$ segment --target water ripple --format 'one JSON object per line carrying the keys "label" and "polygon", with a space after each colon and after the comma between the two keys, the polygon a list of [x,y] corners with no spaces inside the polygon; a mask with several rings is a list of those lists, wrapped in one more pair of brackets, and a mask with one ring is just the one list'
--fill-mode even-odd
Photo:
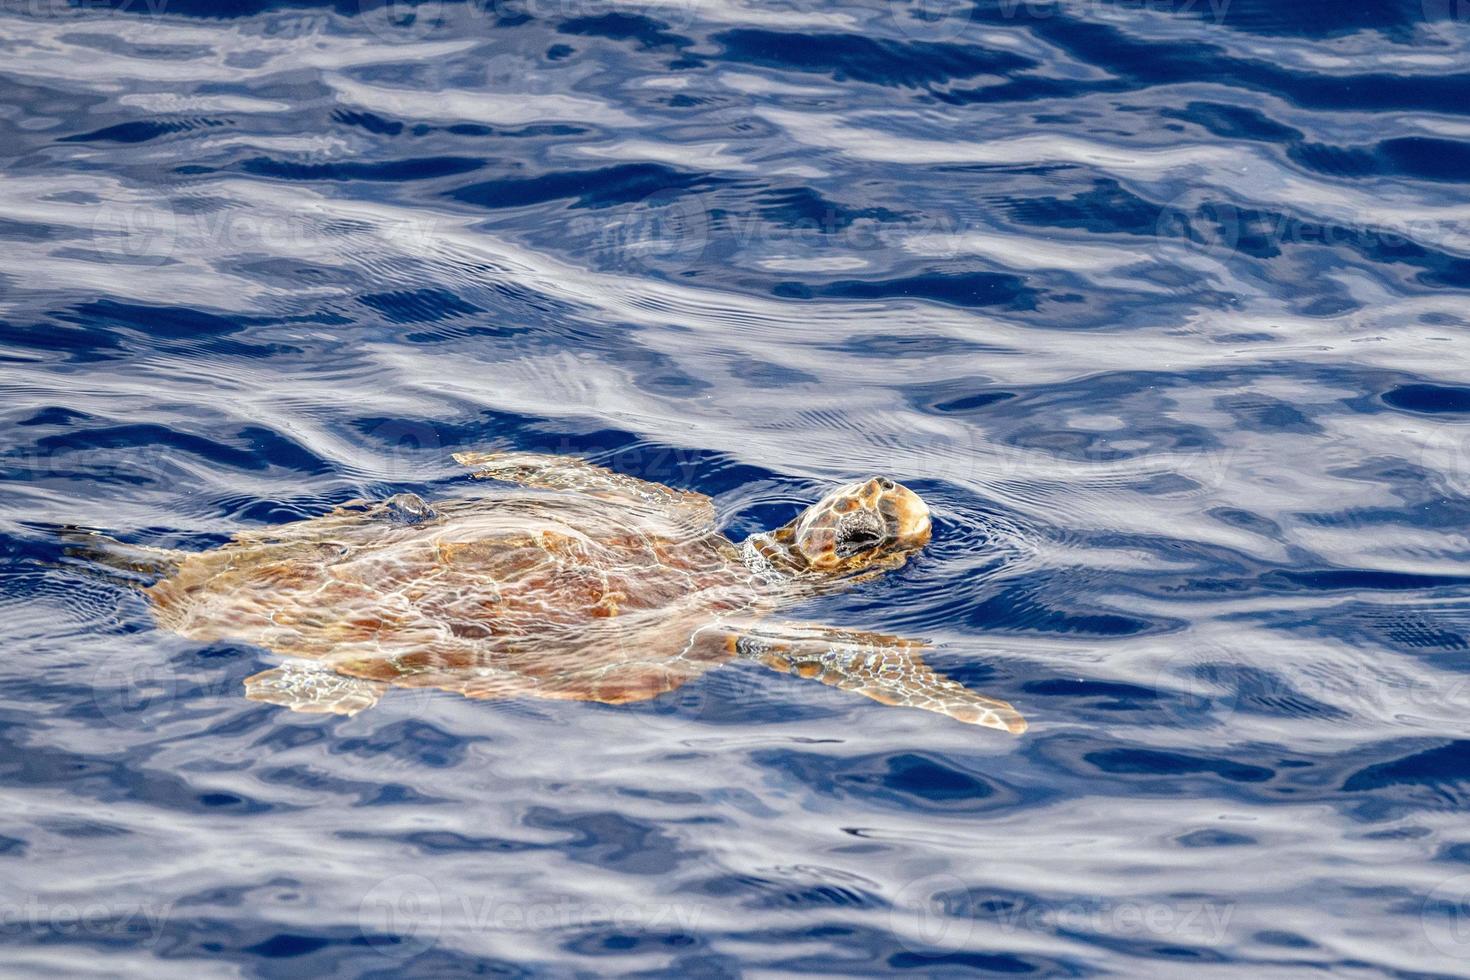
{"label": "water ripple", "polygon": [[[840,973],[1172,974],[1188,964],[1260,974],[1456,975],[1463,972],[1470,630],[1470,388],[1466,388],[1470,22],[1449,2],[954,2],[335,3],[116,2],[0,4],[6,180],[0,184],[0,614],[10,643],[0,715],[8,809],[0,821],[0,922],[15,973],[286,976]],[[479,447],[566,453],[708,495],[733,539],[783,523],[832,483],[877,473],[903,480],[932,505],[935,542],[902,572],[801,609],[813,619],[928,638],[948,675],[1021,708],[1032,729],[1010,741],[741,663],[647,704],[492,703],[409,690],[354,718],[291,715],[241,698],[241,681],[270,662],[263,650],[158,633],[137,593],[67,557],[57,527],[100,528],[134,543],[198,549],[362,497],[468,493],[450,452]]]}

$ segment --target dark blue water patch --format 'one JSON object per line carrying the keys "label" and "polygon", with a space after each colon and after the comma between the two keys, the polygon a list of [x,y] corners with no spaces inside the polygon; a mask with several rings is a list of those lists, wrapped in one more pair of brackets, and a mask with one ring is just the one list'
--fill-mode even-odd
{"label": "dark blue water patch", "polygon": [[447,290],[435,288],[419,289],[361,295],[358,300],[363,304],[380,313],[389,321],[395,323],[427,323],[459,318],[485,312],[482,308],[464,300]]}
{"label": "dark blue water patch", "polygon": [[411,344],[442,344],[458,342],[470,338],[483,338],[489,341],[500,341],[525,336],[528,332],[527,328],[507,324],[490,326],[467,326],[457,325],[452,328],[433,331],[419,331],[402,334],[402,341]]}
{"label": "dark blue water patch", "polygon": [[409,785],[380,777],[372,779],[355,779],[335,776],[322,769],[303,765],[295,765],[258,770],[256,776],[262,783],[302,790],[315,795],[328,795],[338,797],[348,806],[375,807],[399,805],[411,808],[434,804],[446,804],[453,801],[444,798],[422,793]]}
{"label": "dark blue water patch", "polygon": [[204,119],[161,121],[141,120],[118,124],[87,133],[60,137],[57,142],[91,142],[140,143],[173,133],[186,132],[205,127],[216,127],[230,125],[226,120]]}
{"label": "dark blue water patch", "polygon": [[770,291],[774,296],[790,299],[832,298],[855,299],[880,299],[887,298],[920,299],[963,308],[1005,307],[1015,309],[1035,309],[1040,294],[1028,286],[1024,277],[1007,273],[984,272],[950,273],[932,271],[911,276],[884,280],[841,280],[819,285],[788,281],[775,284]]}
{"label": "dark blue water patch", "polygon": [[331,120],[346,125],[359,127],[376,135],[396,136],[404,130],[404,124],[399,121],[386,119],[371,112],[355,110],[337,109],[332,113]]}
{"label": "dark blue water patch", "polygon": [[250,158],[241,162],[239,168],[249,174],[298,181],[383,181],[400,182],[435,179],[472,172],[487,166],[487,161],[477,158],[443,156],[385,161],[376,163],[361,163],[343,162],[319,164],[298,163],[263,157]]}
{"label": "dark blue water patch", "polygon": [[840,341],[822,345],[829,349],[848,354],[865,357],[886,358],[912,356],[921,352],[951,354],[977,353],[992,350],[990,346],[975,340],[938,335],[854,332]]}
{"label": "dark blue water patch", "polygon": [[413,135],[417,137],[425,136],[433,132],[442,131],[456,136],[477,137],[537,138],[577,136],[590,132],[587,128],[568,124],[554,124],[550,123],[534,124],[518,127],[493,127],[480,124],[464,123],[456,123],[439,127],[420,125],[414,128]]}
{"label": "dark blue water patch", "polygon": [[36,410],[25,418],[17,420],[12,424],[20,426],[37,426],[68,427],[96,421],[97,417],[88,413],[74,410],[61,406],[49,406]]}
{"label": "dark blue water patch", "polygon": [[546,807],[535,807],[526,812],[523,823],[529,827],[566,833],[571,837],[555,846],[567,859],[627,874],[656,875],[670,872],[695,855],[680,849],[678,839],[645,822],[614,812],[590,813],[569,813]]}
{"label": "dark blue water patch", "polygon": [[1319,948],[1318,944],[1299,934],[1284,930],[1262,930],[1253,934],[1252,939],[1263,944],[1285,948],[1302,950]]}
{"label": "dark blue water patch", "polygon": [[620,164],[615,166],[591,170],[554,172],[534,177],[497,179],[461,187],[446,193],[455,200],[489,209],[517,208],[559,200],[572,200],[571,208],[602,208],[639,201],[656,193],[672,194],[711,187],[725,181],[705,174],[682,170],[659,164]]}
{"label": "dark blue water patch", "polygon": [[767,220],[784,227],[809,229],[829,234],[851,228],[857,222],[865,219],[872,222],[898,222],[913,216],[884,207],[855,207],[831,200],[811,187],[797,186],[771,189],[758,194],[756,198],[761,216]]}
{"label": "dark blue water patch", "polygon": [[[183,776],[152,769],[121,753],[111,757],[75,753],[57,748],[24,745],[24,736],[9,723],[0,723],[0,742],[6,750],[0,763],[0,775],[9,783],[52,787],[80,800],[106,803],[125,801],[169,811],[177,810],[195,813],[225,809],[237,816],[296,809],[236,794],[216,794],[197,791]],[[111,723],[98,713],[99,724]]]}
{"label": "dark blue water patch", "polygon": [[1355,178],[1374,177],[1416,178],[1422,180],[1459,183],[1470,181],[1470,142],[1422,137],[1389,139],[1367,148],[1336,146],[1318,143],[1299,144],[1292,147],[1289,155],[1296,161],[1330,176]]}
{"label": "dark blue water patch", "polygon": [[1139,748],[1116,748],[1087,753],[1083,759],[1101,772],[1114,775],[1154,777],[1208,775],[1239,783],[1257,783],[1271,780],[1275,774],[1272,769],[1261,766],[1236,762],[1222,758]]}
{"label": "dark blue water patch", "polygon": [[70,310],[56,314],[58,319],[96,329],[124,329],[149,338],[194,340],[224,336],[247,329],[252,323],[239,317],[224,316],[184,306],[163,306],[143,305],[103,299],[93,302],[80,304]]}
{"label": "dark blue water patch", "polygon": [[1019,794],[996,779],[960,768],[954,761],[919,752],[877,756],[834,757],[785,749],[757,751],[751,755],[754,761],[787,779],[794,779],[815,793],[840,799],[861,800],[901,809],[953,813],[979,813],[1012,806]]}
{"label": "dark blue water patch", "polygon": [[1212,508],[1206,515],[1233,527],[1248,531],[1274,540],[1280,537],[1281,529],[1276,522],[1249,511],[1237,508]]}
{"label": "dark blue water patch", "polygon": [[1240,139],[1270,143],[1294,143],[1304,138],[1301,131],[1272,119],[1262,110],[1252,107],[1223,103],[1193,101],[1178,109],[1165,108],[1160,110],[1160,116],[1194,123],[1214,135],[1226,139]]}
{"label": "dark blue water patch", "polygon": [[1379,790],[1398,785],[1415,785],[1435,787],[1455,786],[1456,796],[1465,796],[1464,790],[1457,787],[1470,781],[1470,741],[1456,740],[1437,747],[1416,751],[1392,760],[1364,767],[1352,773],[1341,786],[1345,793]]}
{"label": "dark blue water patch", "polygon": [[690,976],[721,978],[742,976],[739,959],[726,954],[715,954],[707,937],[682,930],[650,927],[636,932],[609,926],[604,928],[579,929],[563,942],[563,950],[590,957],[625,956],[632,954],[657,955],[666,965],[661,969],[641,974],[646,976],[676,978]]}
{"label": "dark blue water patch", "polygon": [[1215,401],[1217,407],[1231,414],[1243,430],[1261,432],[1293,432],[1313,434],[1321,432],[1321,427],[1295,406],[1281,399],[1257,394],[1223,396]]}
{"label": "dark blue water patch", "polygon": [[513,853],[549,849],[546,845],[497,837],[459,833],[443,830],[428,830],[397,833],[351,830],[338,830],[335,835],[342,840],[383,841],[409,848],[424,855],[452,854],[490,854]]}
{"label": "dark blue water patch", "polygon": [[405,720],[375,731],[371,737],[336,737],[330,749],[331,753],[350,756],[366,765],[376,765],[379,760],[390,759],[403,764],[405,770],[454,768],[462,763],[471,747],[483,740],[451,734],[432,724],[421,720]]}
{"label": "dark blue water patch", "polygon": [[1117,682],[1091,681],[1083,679],[1058,678],[1025,683],[1021,689],[1028,698],[1041,697],[1064,699],[1068,702],[1084,702],[1090,710],[1135,711],[1152,709],[1160,699],[1160,693],[1157,689]]}
{"label": "dark blue water patch", "polygon": [[1280,570],[1269,572],[1261,576],[1260,583],[1263,587],[1274,590],[1290,591],[1301,589],[1316,591],[1350,591],[1361,590],[1384,591],[1409,591],[1470,586],[1470,576],[1444,575],[1352,569],[1319,569],[1301,572]]}
{"label": "dark blue water patch", "polygon": [[967,414],[974,413],[990,405],[1015,397],[1015,393],[1004,390],[984,392],[948,400],[931,405],[933,411],[943,414]]}
{"label": "dark blue water patch", "polygon": [[59,238],[60,234],[56,228],[42,223],[7,219],[0,219],[0,240],[35,242],[54,240]]}
{"label": "dark blue water patch", "polygon": [[882,908],[888,905],[885,899],[871,890],[855,883],[838,879],[825,882],[807,880],[821,877],[822,869],[790,869],[785,875],[767,874],[720,874],[691,883],[681,890],[727,902],[743,899],[742,905],[751,908]]}
{"label": "dark blue water patch", "polygon": [[[575,455],[628,475],[716,496],[752,480],[769,478],[769,472],[744,464],[732,467],[723,452],[672,446],[646,441],[628,430],[595,424],[583,430],[551,426],[539,419],[486,409],[468,421],[408,419],[368,415],[353,421],[351,427],[385,449],[399,449],[403,444],[447,454],[459,450],[515,450],[561,455]],[[421,494],[425,490],[408,486]]]}
{"label": "dark blue water patch", "polygon": [[[900,971],[926,976],[1025,975],[1048,977],[1082,977],[1097,972],[1079,960],[1028,952],[1013,952],[993,945],[983,952],[955,952],[951,944],[955,938],[967,935],[967,923],[962,919],[947,923],[926,917],[923,924],[934,927],[930,934],[914,930],[881,931],[858,921],[832,925],[815,924],[802,931],[791,928],[739,933],[734,937],[773,950],[795,949],[815,940],[829,950],[824,954],[788,954],[762,965],[769,971],[785,975],[852,976],[878,975]],[[896,915],[912,917],[922,914],[918,909],[898,909]],[[941,909],[945,896],[936,896],[935,909]],[[959,969],[945,969],[946,963]]]}
{"label": "dark blue water patch", "polygon": [[[45,436],[35,441],[29,451],[32,455],[47,458],[61,458],[87,449],[108,449],[135,453],[145,447],[164,447],[194,456],[219,466],[261,471],[281,467],[307,474],[327,473],[327,465],[308,449],[276,430],[258,426],[247,426],[230,435],[231,442],[208,438],[161,425],[151,423],[94,427],[85,431]],[[269,453],[269,459],[261,457],[262,450]]]}
{"label": "dark blue water patch", "polygon": [[[124,340],[117,333],[102,326],[66,323],[23,326],[7,321],[0,321],[0,342],[8,350],[16,349],[44,351],[52,355],[63,354],[67,360],[82,362],[102,360],[120,356],[125,348]],[[22,360],[18,357],[0,355],[0,359],[8,361]]]}
{"label": "dark blue water patch", "polygon": [[1034,60],[1015,54],[974,45],[922,42],[907,43],[853,34],[797,34],[743,27],[713,35],[710,40],[723,46],[723,59],[729,62],[828,75],[838,81],[849,80],[891,86],[913,87],[985,74],[1003,74],[1036,66]]}
{"label": "dark blue water patch", "polygon": [[1470,864],[1470,843],[1442,845],[1433,858],[1438,861],[1460,864]]}
{"label": "dark blue water patch", "polygon": [[647,16],[617,12],[595,16],[577,17],[563,21],[557,25],[557,32],[565,34],[600,37],[615,40],[636,40],[644,50],[668,47],[683,48],[693,43],[690,38],[670,32],[669,24]]}
{"label": "dark blue water patch", "polygon": [[749,357],[732,359],[729,363],[730,371],[749,384],[765,388],[779,388],[799,384],[816,384],[820,379],[815,375],[795,367]]}
{"label": "dark blue water patch", "polygon": [[[1458,495],[1448,496],[1443,493],[1437,471],[1401,456],[1384,455],[1344,463],[1328,471],[1335,477],[1381,483],[1392,497],[1398,501],[1398,506],[1362,506],[1330,511],[1301,512],[1298,517],[1316,526],[1326,527],[1345,521],[1363,525],[1406,524],[1427,527],[1450,527],[1470,521],[1470,498]],[[1367,396],[1349,403],[1350,408],[1360,411],[1380,411],[1377,397]]]}
{"label": "dark blue water patch", "polygon": [[270,958],[292,958],[314,953],[330,944],[330,940],[322,937],[287,933],[279,933],[244,950],[248,954]]}
{"label": "dark blue water patch", "polygon": [[[977,629],[990,632],[1012,630],[1053,634],[1110,637],[1134,636],[1166,631],[1179,625],[1162,621],[1154,622],[1122,613],[1090,611],[1073,600],[1069,608],[1058,601],[1050,602],[1032,581],[1005,586],[995,594],[978,601],[966,601],[952,612],[958,619]],[[1068,582],[1069,587],[1085,595],[1085,581],[1079,576]]]}
{"label": "dark blue water patch", "polygon": [[1127,190],[1116,179],[1102,177],[1092,179],[1090,188],[1065,197],[1041,195],[997,201],[997,206],[1011,220],[1027,226],[1080,229],[1100,234],[1124,234],[1153,237],[1159,233],[1161,215],[1159,206]]}
{"label": "dark blue water patch", "polygon": [[1382,398],[1383,402],[1394,408],[1419,414],[1470,414],[1470,387],[1462,387],[1425,384],[1410,384],[1398,386],[1383,393]]}
{"label": "dark blue water patch", "polygon": [[[1461,115],[1470,111],[1463,95],[1470,89],[1470,74],[1400,75],[1385,72],[1343,76],[1284,68],[1278,64],[1230,55],[1217,45],[1198,39],[1187,45],[1142,39],[1098,20],[1028,16],[1021,18],[1031,31],[1100,71],[1093,80],[1012,78],[1006,82],[969,89],[929,89],[932,96],[950,104],[1021,102],[1042,99],[1080,99],[1089,95],[1228,78],[1235,87],[1274,94],[1299,107],[1359,111],[1416,109]],[[1024,3],[1018,7],[1007,0],[989,0],[975,8],[974,22],[1013,29],[1018,21],[1015,11],[1030,12]]]}
{"label": "dark blue water patch", "polygon": [[1216,829],[1194,831],[1175,837],[1175,843],[1184,848],[1210,848],[1250,846],[1257,843],[1257,839],[1248,835]]}
{"label": "dark blue water patch", "polygon": [[1079,972],[1054,972],[1053,964],[1037,957],[1018,954],[985,952],[906,951],[892,954],[886,961],[886,965],[895,970],[916,970],[933,976],[946,968],[956,968],[967,974],[994,976],[1030,975],[1053,976],[1080,976],[1086,974]]}

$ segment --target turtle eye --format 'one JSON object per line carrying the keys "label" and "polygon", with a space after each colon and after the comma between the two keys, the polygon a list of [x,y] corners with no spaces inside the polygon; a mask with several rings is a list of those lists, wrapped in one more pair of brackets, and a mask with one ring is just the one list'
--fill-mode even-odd
{"label": "turtle eye", "polygon": [[858,528],[845,532],[838,540],[838,553],[845,557],[870,548],[878,544],[882,539],[880,534],[870,529],[864,528]]}

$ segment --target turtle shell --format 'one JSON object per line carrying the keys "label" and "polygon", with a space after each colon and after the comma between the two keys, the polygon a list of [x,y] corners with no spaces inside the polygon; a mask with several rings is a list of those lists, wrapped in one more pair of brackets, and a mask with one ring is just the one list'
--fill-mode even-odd
{"label": "turtle shell", "polygon": [[646,698],[670,689],[730,656],[728,643],[696,641],[700,631],[724,614],[760,607],[762,583],[740,563],[735,548],[715,531],[694,531],[659,509],[589,496],[511,491],[436,503],[431,518],[411,525],[386,519],[382,507],[343,507],[322,517],[241,535],[219,549],[187,556],[173,575],[148,588],[159,625],[199,641],[236,640],[259,645],[282,655],[322,662],[336,673],[400,686],[439,687],[481,697],[541,696],[614,702]]}

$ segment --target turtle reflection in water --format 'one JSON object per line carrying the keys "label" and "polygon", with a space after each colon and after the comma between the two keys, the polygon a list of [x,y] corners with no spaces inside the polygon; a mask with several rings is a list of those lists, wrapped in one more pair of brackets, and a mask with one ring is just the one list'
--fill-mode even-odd
{"label": "turtle reflection in water", "polygon": [[929,509],[913,491],[882,477],[839,487],[779,529],[733,544],[718,531],[711,498],[622,475],[574,458],[523,453],[465,453],[454,457],[480,477],[517,485],[473,498],[427,502],[413,494],[343,505],[325,516],[242,534],[217,549],[199,553],[153,551],[114,543],[93,548],[165,576],[146,589],[159,625],[198,641],[247,641],[293,660],[246,679],[247,697],[301,711],[352,714],[373,704],[391,687],[438,688],[477,698],[537,697],[621,703],[652,699],[731,659],[742,658],[891,704],[927,709],[964,722],[1021,733],[1027,724],[1013,708],[936,674],[920,659],[921,642],[865,632],[764,621],[777,608],[899,567],[931,538]]}

